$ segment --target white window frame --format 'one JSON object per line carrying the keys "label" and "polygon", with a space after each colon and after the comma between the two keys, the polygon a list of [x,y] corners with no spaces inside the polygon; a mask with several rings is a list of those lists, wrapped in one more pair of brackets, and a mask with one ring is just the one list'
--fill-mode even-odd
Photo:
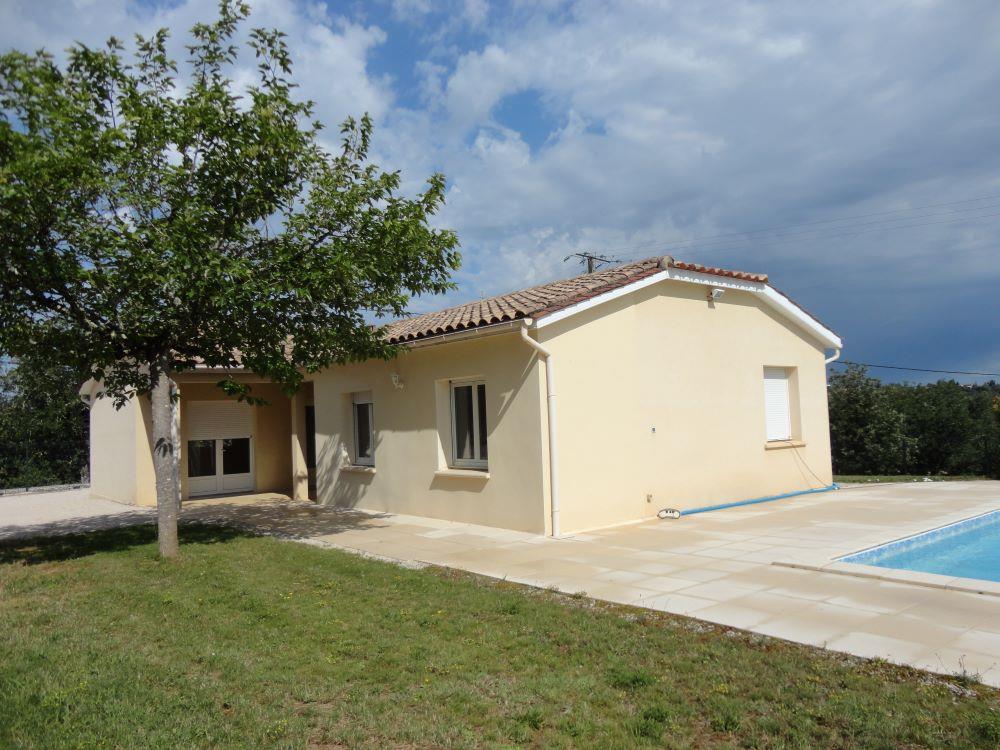
{"label": "white window frame", "polygon": [[[765,437],[767,442],[771,443],[792,441],[793,437],[793,411],[791,381],[792,373],[791,368],[776,366],[765,366],[763,372]],[[779,431],[781,436],[771,430],[771,417],[773,409],[770,399],[774,396],[768,382],[783,382],[784,386],[778,397],[784,397],[784,429]]]}
{"label": "white window frame", "polygon": [[[352,397],[351,411],[354,435],[354,465],[375,467],[375,433],[373,400],[370,393],[354,393]],[[358,417],[358,406],[367,406],[369,422],[369,444],[371,448],[371,457],[364,457],[359,454],[360,440]]]}
{"label": "white window frame", "polygon": [[[452,439],[451,456],[451,467],[484,470],[488,470],[488,459],[481,458],[482,447],[480,443],[479,402],[479,390],[478,386],[482,385],[485,393],[486,382],[482,380],[458,380],[449,382]],[[471,386],[472,400],[473,454],[475,458],[458,458],[457,442],[458,438],[456,402],[455,396],[457,388]]]}

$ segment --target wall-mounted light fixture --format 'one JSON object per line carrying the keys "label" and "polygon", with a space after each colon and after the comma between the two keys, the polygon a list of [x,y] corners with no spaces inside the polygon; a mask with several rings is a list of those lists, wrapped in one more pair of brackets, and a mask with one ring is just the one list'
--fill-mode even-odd
{"label": "wall-mounted light fixture", "polygon": [[708,295],[709,299],[714,301],[719,299],[723,296],[725,292],[724,288],[715,287],[710,289]]}

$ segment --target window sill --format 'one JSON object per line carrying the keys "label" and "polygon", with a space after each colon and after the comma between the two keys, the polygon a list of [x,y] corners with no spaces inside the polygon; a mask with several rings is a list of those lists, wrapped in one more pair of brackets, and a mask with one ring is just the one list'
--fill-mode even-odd
{"label": "window sill", "polygon": [[446,469],[440,469],[435,471],[433,476],[443,478],[456,478],[473,479],[483,481],[487,481],[490,477],[489,472],[484,470],[466,469],[448,468]]}
{"label": "window sill", "polygon": [[343,472],[374,475],[377,469],[373,466],[350,464],[341,467],[340,471]]}
{"label": "window sill", "polygon": [[778,450],[790,448],[798,448],[805,447],[806,443],[803,441],[795,439],[790,439],[792,440],[770,441],[765,443],[765,450]]}

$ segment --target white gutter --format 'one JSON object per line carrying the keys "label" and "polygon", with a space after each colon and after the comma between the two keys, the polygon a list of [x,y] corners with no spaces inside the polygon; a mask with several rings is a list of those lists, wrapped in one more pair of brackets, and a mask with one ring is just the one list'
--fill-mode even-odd
{"label": "white gutter", "polygon": [[841,348],[837,347],[835,350],[833,355],[825,359],[825,364],[829,364],[839,359],[841,352]]}
{"label": "white gutter", "polygon": [[397,342],[396,345],[410,349],[428,347],[456,341],[474,338],[481,338],[491,335],[512,332],[514,328],[520,327],[524,318],[470,328],[463,330],[431,335],[423,338]]}
{"label": "white gutter", "polygon": [[553,358],[551,352],[528,335],[528,325],[526,321],[520,329],[520,335],[523,341],[536,351],[539,356],[544,359],[546,374],[549,470],[551,512],[551,536],[556,538],[560,536],[560,509],[558,489],[557,437],[556,418],[556,396]]}

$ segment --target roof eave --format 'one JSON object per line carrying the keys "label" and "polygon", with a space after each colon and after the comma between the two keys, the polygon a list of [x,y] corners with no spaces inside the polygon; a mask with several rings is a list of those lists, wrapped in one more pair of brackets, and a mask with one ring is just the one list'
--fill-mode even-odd
{"label": "roof eave", "polygon": [[803,328],[829,348],[840,349],[843,345],[840,337],[766,282],[719,275],[668,267],[656,273],[552,313],[537,316],[534,327],[542,328],[587,310],[661,281],[670,280],[728,289],[739,290],[755,294],[773,309]]}
{"label": "roof eave", "polygon": [[434,345],[484,337],[504,333],[521,328],[524,325],[532,326],[534,321],[531,317],[522,317],[511,320],[471,327],[456,331],[447,332],[401,341],[393,342],[394,345],[409,349],[416,348],[421,348]]}

